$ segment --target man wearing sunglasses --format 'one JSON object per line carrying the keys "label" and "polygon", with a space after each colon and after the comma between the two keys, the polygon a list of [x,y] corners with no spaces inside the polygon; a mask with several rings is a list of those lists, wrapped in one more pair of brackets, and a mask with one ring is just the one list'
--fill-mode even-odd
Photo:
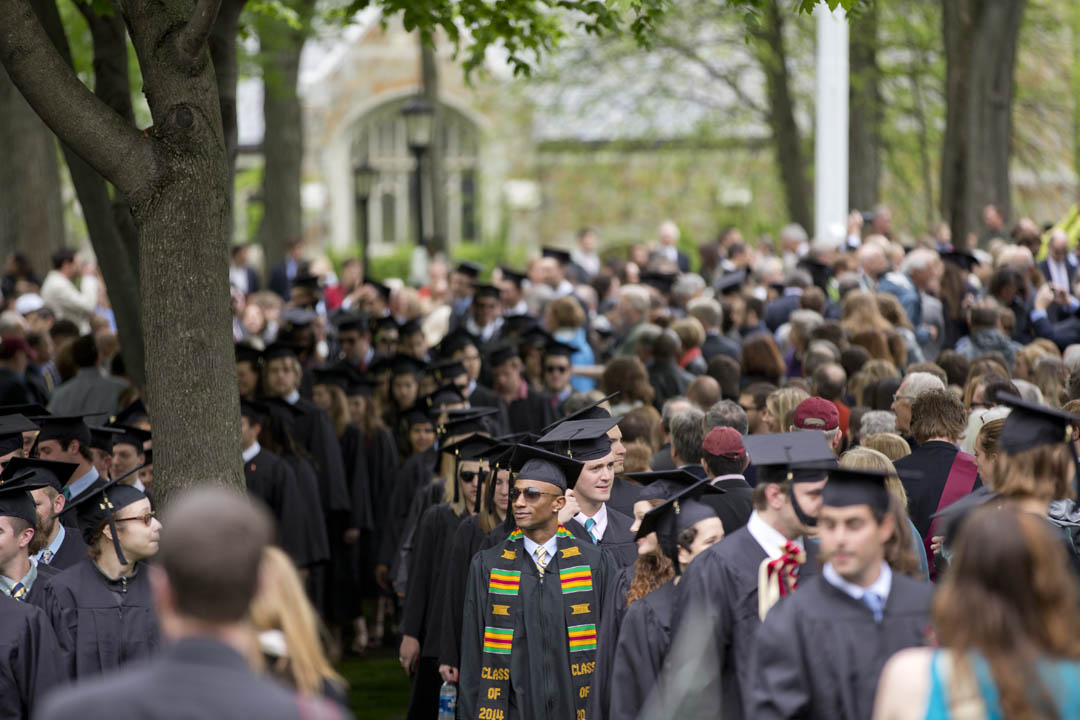
{"label": "man wearing sunglasses", "polygon": [[520,444],[511,456],[512,485],[509,505],[518,528],[501,544],[477,554],[471,564],[464,608],[460,674],[459,716],[484,718],[535,717],[565,718],[582,717],[589,702],[600,618],[616,568],[611,558],[590,542],[579,540],[558,521],[566,502],[565,491],[574,487],[584,465],[566,455]]}
{"label": "man wearing sunglasses", "polygon": [[573,388],[571,384],[571,356],[577,351],[576,347],[557,341],[551,341],[545,346],[542,361],[544,389],[549,393],[551,403],[557,414],[563,415],[565,403],[573,393]]}

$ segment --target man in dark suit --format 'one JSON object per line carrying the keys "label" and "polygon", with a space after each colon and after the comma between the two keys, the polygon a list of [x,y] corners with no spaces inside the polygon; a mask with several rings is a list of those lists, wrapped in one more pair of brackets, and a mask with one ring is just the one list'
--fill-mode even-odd
{"label": "man in dark suit", "polygon": [[45,720],[103,718],[151,720],[180,717],[212,717],[217,719],[339,717],[347,713],[315,699],[300,699],[284,687],[251,671],[246,660],[250,631],[247,614],[257,588],[263,553],[272,540],[272,521],[266,511],[225,490],[209,489],[192,491],[170,507],[169,526],[161,532],[159,566],[150,568],[154,599],[163,630],[170,635],[171,643],[158,657],[118,673],[67,688],[49,697],[34,715]]}
{"label": "man in dark suit", "polygon": [[784,293],[777,299],[766,304],[764,319],[765,325],[770,331],[775,333],[778,328],[789,320],[791,313],[799,308],[802,294],[811,284],[811,277],[804,270],[796,270],[790,273],[785,283]]}
{"label": "man in dark suit", "polygon": [[717,355],[724,354],[738,361],[740,353],[740,346],[732,339],[722,334],[723,315],[722,308],[717,300],[710,298],[695,298],[687,304],[687,313],[700,321],[706,333],[706,339],[701,346],[702,354],[707,362]]}
{"label": "man in dark suit", "polygon": [[296,276],[300,274],[303,263],[301,255],[302,251],[302,242],[298,239],[293,239],[288,242],[285,253],[285,257],[271,268],[269,288],[274,292],[287,301],[290,296],[292,284]]}
{"label": "man in dark suit", "polygon": [[659,226],[659,246],[651,253],[651,258],[665,260],[676,265],[681,273],[687,273],[690,269],[690,264],[688,256],[677,249],[676,245],[680,237],[679,227],[672,220],[666,220]]}
{"label": "man in dark suit", "polygon": [[753,510],[753,490],[743,474],[749,461],[741,436],[734,428],[723,426],[713,427],[704,438],[702,452],[702,465],[707,472],[711,486],[725,490],[723,494],[705,493],[701,501],[713,508],[722,522],[725,536],[744,526]]}
{"label": "man in dark suit", "polygon": [[248,246],[236,243],[231,250],[231,258],[229,272],[230,284],[246,296],[259,290],[259,282],[258,277],[253,268],[248,265]]}
{"label": "man in dark suit", "polygon": [[1071,293],[1078,263],[1075,257],[1069,253],[1069,240],[1065,231],[1056,227],[1051,233],[1047,248],[1047,257],[1037,265],[1048,283],[1058,289]]}

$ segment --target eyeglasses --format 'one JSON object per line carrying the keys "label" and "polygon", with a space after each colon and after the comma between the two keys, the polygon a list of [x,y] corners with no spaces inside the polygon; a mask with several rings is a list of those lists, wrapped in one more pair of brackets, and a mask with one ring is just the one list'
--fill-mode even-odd
{"label": "eyeglasses", "polygon": [[901,395],[894,395],[893,400],[894,403],[905,401],[910,401],[913,399],[909,397]]}
{"label": "eyeglasses", "polygon": [[556,497],[561,497],[559,493],[544,492],[534,487],[520,488],[515,487],[509,490],[509,498],[510,502],[515,502],[519,497],[523,495],[527,503],[536,503],[543,495],[548,495]]}
{"label": "eyeglasses", "polygon": [[464,483],[472,484],[475,481],[481,481],[486,477],[486,473],[482,471],[477,472],[473,471],[461,471],[459,474],[460,480]]}
{"label": "eyeglasses", "polygon": [[569,371],[569,366],[546,366],[544,369],[545,372],[552,373],[557,373],[561,374]]}
{"label": "eyeglasses", "polygon": [[151,524],[152,520],[156,518],[156,511],[150,511],[140,516],[129,517],[125,518],[113,518],[116,523],[131,521],[141,521],[148,528]]}

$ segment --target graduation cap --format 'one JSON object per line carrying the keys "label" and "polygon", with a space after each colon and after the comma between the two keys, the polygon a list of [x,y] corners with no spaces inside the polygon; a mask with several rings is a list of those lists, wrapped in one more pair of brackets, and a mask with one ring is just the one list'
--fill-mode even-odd
{"label": "graduation cap", "polygon": [[39,424],[40,430],[37,439],[38,443],[50,440],[58,440],[66,443],[73,439],[79,440],[81,446],[90,447],[91,443],[90,431],[82,416],[54,416],[53,415],[32,419]]}
{"label": "graduation cap", "polygon": [[257,366],[263,355],[262,351],[248,344],[242,343],[235,344],[235,363],[248,362],[253,366]]}
{"label": "graduation cap", "polygon": [[314,291],[319,291],[321,288],[321,277],[313,274],[307,271],[302,271],[295,276],[292,283],[292,287],[300,287]]}
{"label": "graduation cap", "polygon": [[373,332],[377,334],[381,332],[392,330],[397,333],[399,328],[398,324],[392,316],[387,315],[376,318],[371,321],[371,328]]}
{"label": "graduation cap", "polygon": [[350,373],[348,382],[345,388],[345,393],[347,397],[365,397],[369,398],[373,396],[375,387],[375,382],[373,378],[366,373],[356,372]]}
{"label": "graduation cap", "polygon": [[626,477],[639,483],[643,486],[638,492],[637,500],[668,499],[684,489],[695,485],[701,482],[702,478],[683,468],[645,472],[626,473]]}
{"label": "graduation cap", "polygon": [[45,487],[47,483],[34,479],[33,473],[27,472],[14,477],[0,486],[0,516],[13,517],[25,520],[31,527],[35,527],[37,519],[34,499],[30,492],[31,490]]}
{"label": "graduation cap", "polygon": [[490,367],[494,369],[514,358],[518,357],[518,342],[514,340],[505,340],[487,347],[487,353]]}
{"label": "graduation cap", "polygon": [[[817,482],[825,479],[829,471],[836,466],[835,456],[823,432],[819,430],[804,430],[795,432],[773,434],[749,435],[743,438],[744,445],[753,465],[758,469],[758,483]],[[793,508],[801,522],[810,527],[816,526],[817,520],[804,513],[794,493],[790,493],[790,498]]]}
{"label": "graduation cap", "polygon": [[141,455],[143,451],[144,444],[152,438],[151,432],[142,429],[137,427],[122,425],[113,426],[122,431],[120,435],[114,438],[113,445],[122,444],[129,444],[136,448]]}
{"label": "graduation cap", "polygon": [[446,382],[463,375],[467,374],[467,370],[461,360],[448,360],[429,366],[428,370],[439,382]]}
{"label": "graduation cap", "polygon": [[656,289],[663,294],[670,294],[673,285],[678,277],[678,273],[667,273],[651,271],[642,272],[640,278],[642,283]]}
{"label": "graduation cap", "polygon": [[417,400],[417,404],[422,406],[430,410],[434,408],[440,408],[445,405],[463,403],[466,399],[455,385],[451,384],[447,384],[440,387],[433,392],[423,396]]}
{"label": "graduation cap", "polygon": [[469,346],[479,347],[479,340],[473,335],[463,328],[458,328],[445,335],[436,347],[437,353],[444,358],[449,358],[455,353]]}
{"label": "graduation cap", "polygon": [[552,258],[558,261],[562,265],[567,265],[571,263],[571,254],[567,251],[561,249],[550,247],[542,247],[542,256],[545,258]]}
{"label": "graduation cap", "polygon": [[111,453],[116,438],[124,433],[124,430],[116,427],[99,427],[89,426],[91,440],[90,447],[107,453]]}
{"label": "graduation cap", "polygon": [[428,408],[420,404],[416,404],[401,413],[401,422],[407,427],[423,424],[428,424],[435,425],[435,420],[432,419],[428,411]]}
{"label": "graduation cap", "polygon": [[574,487],[583,467],[583,463],[562,455],[530,445],[521,444],[516,446],[511,457],[510,466],[511,472],[521,479],[538,481],[555,485],[564,491]]}
{"label": "graduation cap", "polygon": [[528,314],[517,314],[504,316],[503,325],[501,330],[504,337],[519,337],[531,330],[538,327],[539,323],[538,319]]}
{"label": "graduation cap", "polygon": [[[541,434],[545,434],[549,432],[559,425],[569,421],[589,419],[602,419],[611,417],[610,412],[604,408],[600,407],[602,404],[607,403],[619,395],[621,391],[616,391],[600,399],[585,406],[550,425],[541,430]],[[617,422],[622,420],[622,417],[616,419]]]}
{"label": "graduation cap", "polygon": [[747,273],[746,269],[740,269],[723,275],[714,282],[714,290],[721,294],[731,294],[739,291],[746,281],[747,277]]}
{"label": "graduation cap", "polygon": [[399,337],[404,337],[414,335],[423,332],[420,322],[416,319],[411,319],[399,325]]}
{"label": "graduation cap", "polygon": [[332,321],[339,331],[355,331],[365,335],[370,332],[370,320],[365,314],[357,313],[341,312],[334,316]]}
{"label": "graduation cap", "polygon": [[39,487],[51,486],[58,492],[62,492],[67,483],[78,467],[78,463],[73,463],[45,460],[38,458],[30,458],[14,457],[6,463],[3,471],[0,475],[0,483],[6,483],[17,477],[26,475],[30,477],[36,482],[40,482]]}
{"label": "graduation cap", "polygon": [[831,507],[846,507],[867,504],[873,510],[884,512],[888,510],[890,497],[886,484],[889,473],[885,472],[841,467],[831,469],[823,493],[823,505]]}
{"label": "graduation cap", "polygon": [[1064,443],[1069,440],[1069,432],[1073,423],[1080,423],[1080,416],[1047,406],[1029,402],[1011,393],[998,392],[998,402],[1012,408],[1001,430],[999,445],[1008,456],[1044,445]]}
{"label": "graduation cap", "polygon": [[0,416],[0,456],[16,451],[23,447],[23,441],[22,432],[37,430],[38,426],[23,415],[18,413]]}
{"label": "graduation cap", "polygon": [[390,287],[371,277],[365,275],[364,279],[364,283],[371,286],[382,298],[384,302],[389,302],[392,291]]}
{"label": "graduation cap", "polygon": [[478,461],[486,458],[488,453],[494,448],[501,447],[499,442],[485,435],[473,434],[466,438],[440,448],[441,452],[452,454],[460,461]]}
{"label": "graduation cap", "polygon": [[120,424],[133,425],[142,421],[149,421],[149,413],[142,399],[137,397],[134,401],[123,408],[111,419],[109,425],[116,425]]}
{"label": "graduation cap", "polygon": [[261,425],[265,422],[265,418],[270,411],[269,407],[265,403],[241,398],[240,402],[241,416],[248,418],[250,422]]}
{"label": "graduation cap", "polygon": [[95,533],[106,521],[111,531],[115,551],[120,564],[126,566],[127,562],[121,547],[114,515],[120,510],[145,498],[146,494],[131,485],[121,483],[120,481],[144,468],[148,462],[133,469],[116,479],[93,486],[79,495],[67,506],[75,508],[78,524],[84,540],[89,547],[93,542]]}
{"label": "graduation cap", "polygon": [[455,272],[466,276],[473,280],[477,279],[483,270],[482,266],[477,263],[469,261],[462,261],[455,267]]}
{"label": "graduation cap", "polygon": [[29,418],[43,417],[51,414],[46,408],[38,404],[14,404],[0,406],[0,416],[5,416],[19,414],[23,415]]}
{"label": "graduation cap", "polygon": [[394,376],[411,374],[414,375],[419,375],[423,373],[427,365],[427,363],[412,356],[401,353],[398,353],[391,357],[388,361],[391,372]]}
{"label": "graduation cap", "polygon": [[473,288],[474,292],[474,298],[485,297],[492,298],[498,300],[501,296],[501,291],[495,286],[488,284],[474,284]]}
{"label": "graduation cap", "polygon": [[967,252],[953,249],[952,251],[940,253],[940,257],[942,261],[953,265],[970,273],[974,266],[980,264],[979,259],[974,255]]}
{"label": "graduation cap", "polygon": [[697,479],[696,483],[687,486],[679,490],[662,504],[654,508],[644,515],[636,535],[638,539],[646,537],[649,533],[656,532],[662,551],[672,560],[677,575],[682,572],[678,560],[678,547],[677,540],[680,535],[702,520],[717,517],[715,510],[711,506],[699,501],[700,497],[707,492],[716,492],[720,489],[712,487],[707,479]]}
{"label": "graduation cap", "polygon": [[516,286],[520,288],[527,278],[525,274],[520,273],[505,266],[500,266],[501,275],[504,280],[511,282]]}
{"label": "graduation cap", "polygon": [[497,413],[499,409],[490,407],[447,410],[448,420],[437,428],[438,433],[443,436],[457,436],[477,432],[488,432],[489,428],[484,419]]}
{"label": "graduation cap", "polygon": [[347,388],[352,375],[346,368],[339,365],[321,367],[315,368],[312,372],[314,385],[334,385],[340,387],[343,391]]}
{"label": "graduation cap", "polygon": [[293,328],[302,328],[307,327],[314,323],[318,317],[317,313],[308,309],[295,307],[287,310],[283,313],[282,318],[287,325]]}
{"label": "graduation cap", "polygon": [[537,443],[543,447],[549,447],[580,461],[588,461],[603,458],[611,452],[611,442],[607,432],[618,423],[618,419],[608,418],[565,421],[558,424],[550,431],[538,439]]}
{"label": "graduation cap", "polygon": [[568,358],[572,355],[578,352],[578,348],[572,345],[556,340],[550,340],[544,347],[544,352],[545,356],[551,355],[558,356],[564,356]]}
{"label": "graduation cap", "polygon": [[538,326],[534,326],[520,334],[517,338],[518,345],[522,347],[544,349],[550,344],[557,342],[553,336],[542,328]]}

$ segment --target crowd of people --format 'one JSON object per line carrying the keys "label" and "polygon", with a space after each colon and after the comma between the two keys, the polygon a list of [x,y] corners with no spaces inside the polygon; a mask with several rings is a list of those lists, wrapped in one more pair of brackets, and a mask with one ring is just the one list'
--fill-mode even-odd
{"label": "crowd of people", "polygon": [[250,502],[202,492],[180,500],[161,525],[153,501],[153,407],[128,380],[96,269],[69,251],[58,252],[43,282],[20,256],[7,261],[0,324],[0,655],[0,717],[179,717],[180,706],[220,718],[260,711],[272,717],[347,717],[347,688],[334,661],[391,646],[411,681],[408,718],[460,717],[493,720],[520,718],[1080,718],[1080,629],[1076,618],[1080,545],[1076,450],[1080,437],[1080,263],[1066,233],[1025,220],[956,248],[944,228],[901,245],[887,208],[850,215],[846,229],[813,240],[796,224],[751,243],[732,227],[701,247],[686,248],[673,221],[660,224],[655,241],[601,253],[598,232],[584,228],[573,248],[546,247],[524,267],[456,262],[420,249],[406,278],[373,278],[355,257],[335,267],[297,242],[264,275],[248,264],[248,247],[234,247],[230,266],[243,467]]}

